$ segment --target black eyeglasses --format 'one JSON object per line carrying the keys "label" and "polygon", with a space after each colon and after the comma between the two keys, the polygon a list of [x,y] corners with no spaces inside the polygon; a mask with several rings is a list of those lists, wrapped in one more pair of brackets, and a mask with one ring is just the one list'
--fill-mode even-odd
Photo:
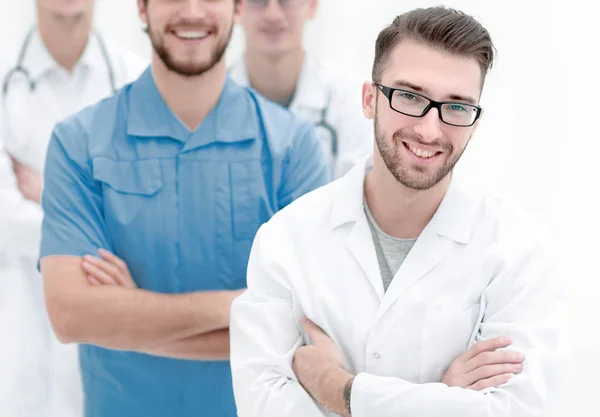
{"label": "black eyeglasses", "polygon": [[396,88],[389,87],[373,82],[374,85],[388,98],[391,109],[402,114],[413,117],[423,117],[432,108],[438,109],[439,116],[442,122],[451,126],[468,127],[473,125],[480,116],[482,111],[481,107],[475,105],[458,102],[438,102],[418,93],[412,91]]}
{"label": "black eyeglasses", "polygon": [[[293,7],[298,5],[304,1],[305,0],[276,0],[282,8],[284,8]],[[246,0],[246,4],[249,6],[256,8],[263,8],[268,4],[270,0]]]}

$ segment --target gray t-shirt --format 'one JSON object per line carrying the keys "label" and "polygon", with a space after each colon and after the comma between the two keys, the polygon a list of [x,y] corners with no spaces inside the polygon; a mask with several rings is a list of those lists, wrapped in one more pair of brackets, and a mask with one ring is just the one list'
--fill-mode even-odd
{"label": "gray t-shirt", "polygon": [[364,199],[364,209],[371,231],[383,281],[384,290],[387,291],[389,285],[415,243],[417,239],[401,239],[390,236],[381,230],[377,224],[368,206],[366,199]]}

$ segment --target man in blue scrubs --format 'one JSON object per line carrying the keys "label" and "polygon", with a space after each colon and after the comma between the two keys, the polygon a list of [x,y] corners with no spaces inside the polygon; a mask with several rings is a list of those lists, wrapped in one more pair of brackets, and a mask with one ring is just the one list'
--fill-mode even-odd
{"label": "man in blue scrubs", "polygon": [[[231,0],[138,0],[141,18],[146,22],[154,50],[151,67],[135,82],[111,97],[55,126],[48,152],[42,201],[44,212],[40,265],[44,280],[47,307],[55,332],[63,343],[79,343],[87,417],[234,417],[236,413],[231,386],[228,325],[231,302],[246,285],[245,272],[253,237],[259,226],[292,200],[328,182],[327,168],[312,126],[228,79],[223,57],[241,1]],[[132,279],[111,284],[91,275],[86,255],[97,254],[100,249],[108,250],[124,262],[101,250],[101,255],[122,271],[130,271]]]}

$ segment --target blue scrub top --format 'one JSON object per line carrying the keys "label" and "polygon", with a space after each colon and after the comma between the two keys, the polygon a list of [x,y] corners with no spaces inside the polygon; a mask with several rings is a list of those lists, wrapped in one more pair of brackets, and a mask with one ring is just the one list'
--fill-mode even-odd
{"label": "blue scrub top", "polygon": [[[149,68],[136,82],[125,87],[114,96],[80,112],[55,127],[48,149],[42,205],[44,210],[41,256],[96,254],[99,248],[107,248],[126,261],[139,288],[162,293],[179,293],[213,290],[230,290],[245,288],[247,262],[253,238],[258,228],[276,212],[300,196],[329,182],[328,172],[312,123],[295,118],[291,113],[227,79],[220,100],[196,131],[190,132],[168,108],[159,93]],[[85,417],[236,417],[229,362],[211,362],[180,360],[81,345],[80,356],[85,394]]]}

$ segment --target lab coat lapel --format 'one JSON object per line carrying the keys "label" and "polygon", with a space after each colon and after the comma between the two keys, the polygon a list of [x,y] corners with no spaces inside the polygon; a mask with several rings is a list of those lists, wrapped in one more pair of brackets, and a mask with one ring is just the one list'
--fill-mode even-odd
{"label": "lab coat lapel", "polygon": [[362,164],[358,164],[343,177],[336,181],[336,188],[333,194],[332,215],[331,219],[333,232],[338,234],[350,256],[352,262],[356,262],[359,274],[364,276],[369,281],[374,292],[380,302],[383,298],[383,284],[371,232],[364,211],[364,181],[366,169],[372,163],[368,157]]}
{"label": "lab coat lapel", "polygon": [[381,273],[377,258],[371,233],[365,215],[357,219],[353,226],[349,236],[346,242],[347,249],[352,255],[368,279],[380,303],[383,299],[384,295],[383,283],[381,277]]}
{"label": "lab coat lapel", "polygon": [[416,284],[445,259],[453,245],[468,243],[476,216],[478,203],[467,190],[461,187],[456,179],[452,178],[448,189],[436,213],[420,235],[400,268],[394,277],[384,297],[377,319],[378,320],[387,312],[396,301],[404,295]]}
{"label": "lab coat lapel", "polygon": [[444,260],[451,246],[452,241],[437,234],[434,225],[430,223],[423,231],[419,237],[392,281],[384,297],[377,319],[378,321],[397,300],[403,296],[412,286],[416,284],[428,273]]}

